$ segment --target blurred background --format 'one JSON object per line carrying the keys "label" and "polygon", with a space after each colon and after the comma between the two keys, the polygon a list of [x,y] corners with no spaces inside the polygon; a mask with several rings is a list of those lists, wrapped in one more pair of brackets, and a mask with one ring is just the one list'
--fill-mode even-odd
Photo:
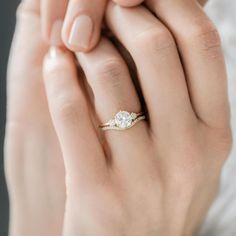
{"label": "blurred background", "polygon": [[[8,220],[9,215],[8,208],[8,201],[3,169],[3,149],[6,103],[6,70],[8,55],[15,24],[15,10],[20,1],[21,0],[1,0],[0,7],[0,80],[0,236],[7,236]],[[204,224],[200,233],[200,236],[236,236],[236,226],[235,222],[236,218],[236,148],[234,146],[230,157],[223,170],[221,190],[219,195],[212,207]],[[236,53],[236,0],[210,0],[206,8],[207,13],[217,26],[221,34],[225,53],[229,77],[229,90],[232,115],[232,123],[234,139],[236,135]]]}

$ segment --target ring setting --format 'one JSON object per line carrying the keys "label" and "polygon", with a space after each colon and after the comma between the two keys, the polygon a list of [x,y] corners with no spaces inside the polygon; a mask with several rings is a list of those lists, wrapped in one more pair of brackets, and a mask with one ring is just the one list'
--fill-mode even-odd
{"label": "ring setting", "polygon": [[146,118],[143,112],[137,113],[125,111],[120,111],[115,115],[113,119],[110,120],[106,123],[100,125],[99,127],[103,130],[124,130],[128,129],[132,127],[138,122],[142,120],[145,120]]}

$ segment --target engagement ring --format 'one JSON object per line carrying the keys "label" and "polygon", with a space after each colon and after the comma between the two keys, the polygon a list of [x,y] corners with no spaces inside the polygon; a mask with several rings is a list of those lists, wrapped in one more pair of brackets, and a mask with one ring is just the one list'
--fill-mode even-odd
{"label": "engagement ring", "polygon": [[146,119],[146,117],[143,112],[138,113],[123,111],[121,111],[117,113],[114,118],[110,120],[106,123],[100,125],[99,127],[103,130],[124,130],[128,129],[132,127],[138,122]]}

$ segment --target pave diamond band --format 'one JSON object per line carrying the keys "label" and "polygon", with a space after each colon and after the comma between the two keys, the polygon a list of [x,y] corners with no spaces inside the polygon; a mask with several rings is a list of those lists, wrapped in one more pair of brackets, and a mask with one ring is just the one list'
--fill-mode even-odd
{"label": "pave diamond band", "polygon": [[121,111],[117,113],[114,118],[110,120],[106,123],[100,125],[99,127],[103,130],[124,130],[128,129],[132,127],[138,122],[142,120],[145,120],[146,118],[143,112],[138,113],[123,111]]}

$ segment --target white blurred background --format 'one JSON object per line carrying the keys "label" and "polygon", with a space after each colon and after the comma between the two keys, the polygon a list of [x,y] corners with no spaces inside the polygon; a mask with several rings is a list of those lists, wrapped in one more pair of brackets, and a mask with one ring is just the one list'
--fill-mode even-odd
{"label": "white blurred background", "polygon": [[[231,155],[224,168],[222,179],[222,183],[219,196],[213,205],[204,224],[200,233],[200,236],[236,236],[236,145],[234,145]],[[210,0],[206,8],[207,13],[217,26],[220,32],[225,53],[228,71],[229,81],[229,89],[232,117],[232,125],[234,138],[236,141],[236,0]]]}

